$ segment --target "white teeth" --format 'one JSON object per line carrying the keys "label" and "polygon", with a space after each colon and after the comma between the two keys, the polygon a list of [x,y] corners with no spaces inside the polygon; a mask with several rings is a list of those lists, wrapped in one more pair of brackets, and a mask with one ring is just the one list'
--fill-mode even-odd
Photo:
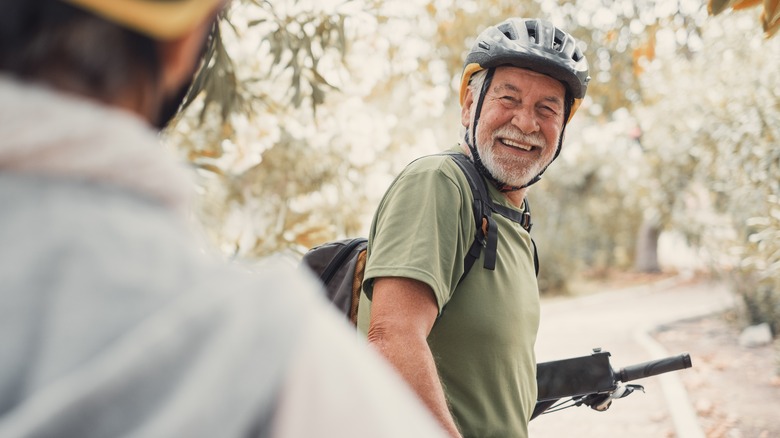
{"label": "white teeth", "polygon": [[501,140],[503,143],[509,146],[527,151],[531,151],[531,146],[522,143],[518,143],[506,138]]}

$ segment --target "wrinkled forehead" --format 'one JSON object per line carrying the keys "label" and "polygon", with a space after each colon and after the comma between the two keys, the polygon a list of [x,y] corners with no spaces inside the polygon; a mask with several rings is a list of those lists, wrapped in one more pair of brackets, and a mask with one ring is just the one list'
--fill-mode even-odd
{"label": "wrinkled forehead", "polygon": [[566,94],[566,87],[562,82],[548,75],[528,69],[512,66],[501,66],[496,68],[491,85],[491,89],[506,89],[514,91],[522,91],[526,92],[533,91],[541,94],[553,96],[559,96],[562,101]]}

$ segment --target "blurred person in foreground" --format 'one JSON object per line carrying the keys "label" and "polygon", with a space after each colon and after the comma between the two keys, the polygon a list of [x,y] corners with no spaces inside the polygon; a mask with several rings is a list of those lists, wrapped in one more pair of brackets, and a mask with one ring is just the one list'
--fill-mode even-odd
{"label": "blurred person in foreground", "polygon": [[[413,162],[396,178],[380,203],[371,226],[363,294],[359,308],[358,325],[370,342],[397,368],[453,437],[527,437],[527,425],[537,399],[536,364],[534,348],[540,317],[539,291],[535,274],[535,249],[529,235],[530,224],[523,219],[529,213],[525,200],[529,186],[536,182],[561,150],[564,129],[584,97],[589,79],[587,62],[574,38],[545,20],[511,18],[481,32],[466,58],[460,94],[464,141],[448,152],[467,155],[488,186],[493,222],[483,218],[479,231],[472,211],[473,196],[466,177],[454,160],[445,155],[427,156]],[[466,256],[481,244],[485,244],[472,268],[466,272]],[[485,253],[494,247],[490,263]]]}
{"label": "blurred person in foreground", "polygon": [[176,111],[193,75],[223,0],[5,0],[0,18],[0,411],[0,437],[116,437],[120,436],[261,437],[443,437],[437,424],[399,377],[366,347],[359,347],[352,332],[334,315],[308,278],[300,278],[294,264],[269,260],[253,275],[200,255],[184,215],[190,182],[158,144],[157,132]]}

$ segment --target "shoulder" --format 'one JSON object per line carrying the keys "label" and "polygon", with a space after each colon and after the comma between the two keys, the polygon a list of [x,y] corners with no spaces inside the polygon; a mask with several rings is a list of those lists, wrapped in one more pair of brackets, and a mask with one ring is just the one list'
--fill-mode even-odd
{"label": "shoulder", "polygon": [[[406,166],[389,187],[380,203],[377,212],[385,212],[389,209],[398,214],[403,213],[404,218],[410,219],[416,216],[412,210],[422,212],[431,210],[442,211],[452,210],[457,211],[463,207],[471,205],[472,194],[468,180],[463,172],[450,156],[442,154],[425,156],[417,159]],[[469,210],[463,210],[464,214]]]}
{"label": "shoulder", "polygon": [[447,153],[438,154],[423,156],[409,163],[396,179],[395,184],[422,184],[427,188],[444,185],[458,188],[462,193],[468,186],[468,180],[453,158]]}
{"label": "shoulder", "polygon": [[426,155],[416,159],[408,164],[403,173],[428,172],[440,172],[444,174],[449,174],[459,170],[458,169],[457,165],[449,153],[442,153],[438,154]]}
{"label": "shoulder", "polygon": [[[144,324],[153,315],[167,315],[171,324],[189,326],[178,333],[203,334],[226,325],[242,312],[248,312],[260,321],[264,319],[275,321],[267,327],[292,333],[299,320],[305,319],[301,311],[316,306],[316,287],[308,278],[300,278],[294,263],[275,260],[260,263],[250,271],[246,267],[228,265],[204,243],[198,244],[200,238],[183,218],[158,204],[111,189],[88,186],[57,184],[57,193],[47,194],[48,189],[32,191],[42,196],[19,200],[0,215],[7,226],[0,230],[0,239],[6,243],[0,250],[0,261],[16,260],[13,271],[3,271],[4,279],[10,286],[2,292],[5,297],[29,308],[33,314],[54,319],[64,326],[79,328],[72,335],[79,337],[80,353],[61,352],[70,357],[89,356],[113,341],[129,334]],[[0,189],[0,199],[7,199]],[[53,334],[53,344],[59,338]]]}

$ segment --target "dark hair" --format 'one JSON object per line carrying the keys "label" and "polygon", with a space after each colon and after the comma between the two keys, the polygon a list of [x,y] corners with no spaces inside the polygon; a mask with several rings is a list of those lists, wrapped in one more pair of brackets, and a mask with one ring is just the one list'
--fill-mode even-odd
{"label": "dark hair", "polygon": [[0,18],[0,70],[26,80],[45,82],[55,87],[76,92],[104,101],[109,101],[115,94],[140,81],[156,80],[159,74],[160,64],[156,41],[74,7],[60,0],[5,0]]}

